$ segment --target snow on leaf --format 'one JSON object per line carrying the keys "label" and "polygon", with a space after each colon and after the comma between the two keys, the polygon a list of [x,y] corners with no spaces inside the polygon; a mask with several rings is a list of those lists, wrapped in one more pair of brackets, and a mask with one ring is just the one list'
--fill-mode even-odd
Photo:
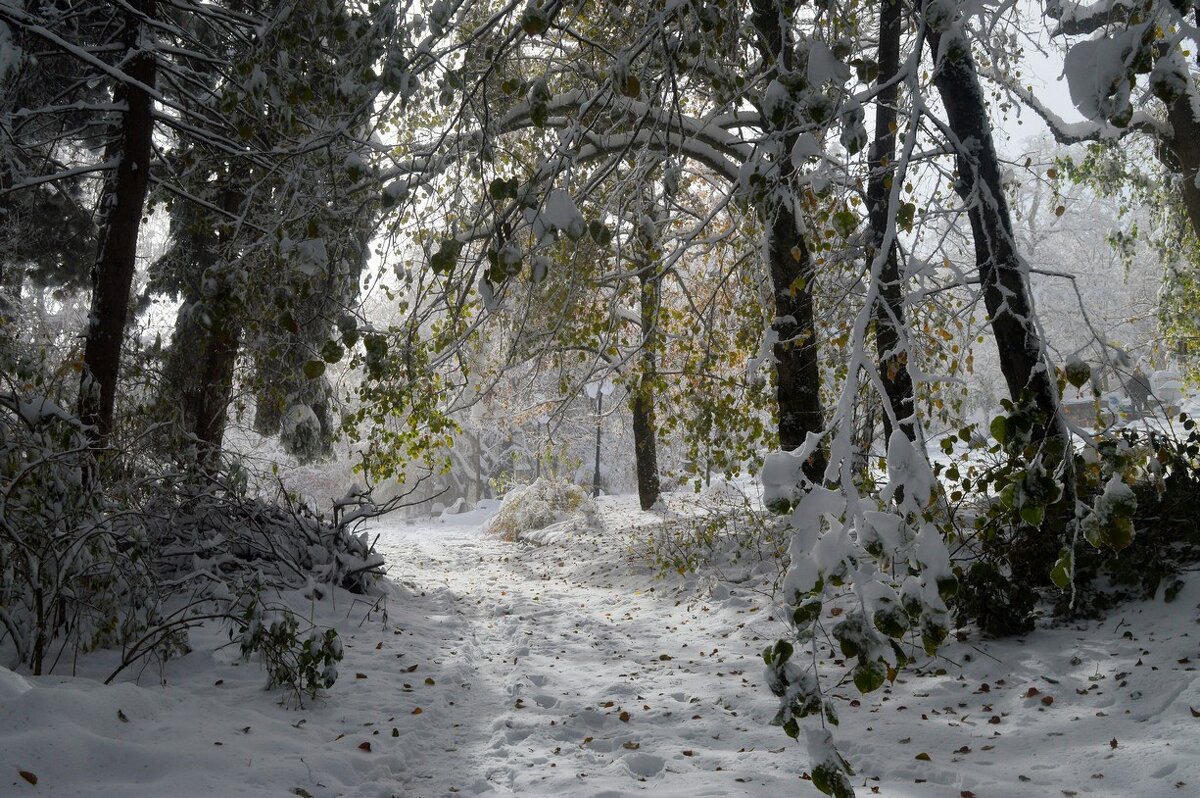
{"label": "snow on leaf", "polygon": [[1094,120],[1109,120],[1122,115],[1129,107],[1131,88],[1127,72],[1128,62],[1135,49],[1142,26],[1137,26],[1109,37],[1082,41],[1075,44],[1065,57],[1064,68],[1072,101],[1086,118]]}

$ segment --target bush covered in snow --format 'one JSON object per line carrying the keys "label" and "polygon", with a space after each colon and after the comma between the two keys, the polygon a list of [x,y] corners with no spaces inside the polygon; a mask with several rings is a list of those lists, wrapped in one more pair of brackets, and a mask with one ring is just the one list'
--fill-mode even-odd
{"label": "bush covered in snow", "polygon": [[739,574],[764,567],[778,577],[786,565],[785,554],[790,531],[778,518],[765,510],[756,491],[722,480],[716,480],[702,491],[694,503],[695,511],[670,518],[641,530],[635,541],[635,553],[663,575],[673,572],[681,574],[709,569],[721,575]]}
{"label": "bush covered in snow", "polygon": [[156,495],[148,523],[156,548],[157,562],[164,577],[176,583],[187,580],[209,580],[220,582],[255,580],[266,586],[279,589],[303,588],[310,584],[334,585],[356,593],[366,593],[383,572],[383,558],[372,552],[365,532],[355,535],[345,527],[319,515],[305,504],[292,505],[285,495],[274,501],[247,495],[226,480],[206,476],[177,486],[172,492]]}
{"label": "bush covered in snow", "polygon": [[110,451],[97,458],[91,434],[76,418],[49,399],[0,394],[0,656],[40,674],[72,659],[72,653],[104,647],[120,649],[120,665],[112,676],[149,655],[164,658],[188,649],[187,630],[205,620],[225,622],[246,653],[260,653],[274,684],[290,687],[297,696],[331,685],[341,651],[335,635],[302,623],[284,602],[268,598],[285,590],[301,590],[314,599],[333,587],[367,593],[382,574],[383,558],[373,553],[365,534],[352,533],[353,520],[373,515],[369,494],[343,499],[331,520],[281,495],[275,502],[248,494],[244,470],[231,460],[214,472],[122,457]]}
{"label": "bush covered in snow", "polygon": [[498,511],[489,522],[487,531],[507,541],[516,541],[524,533],[542,529],[580,514],[593,512],[593,505],[585,490],[579,486],[563,481],[540,478],[529,485],[509,491],[505,496]]}
{"label": "bush covered in snow", "polygon": [[0,393],[0,652],[5,648],[36,675],[50,669],[64,650],[93,648],[120,643],[155,621],[159,599],[147,535],[134,512],[105,499],[96,487],[98,475],[86,433],[81,423],[47,397],[30,398]]}

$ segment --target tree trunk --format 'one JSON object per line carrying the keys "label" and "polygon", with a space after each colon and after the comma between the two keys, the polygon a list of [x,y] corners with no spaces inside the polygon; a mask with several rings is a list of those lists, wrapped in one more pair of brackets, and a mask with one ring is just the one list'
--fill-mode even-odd
{"label": "tree trunk", "polygon": [[[777,176],[784,197],[767,200],[759,213],[767,232],[767,257],[776,306],[776,316],[772,328],[778,338],[772,350],[776,361],[779,446],[787,452],[802,447],[810,433],[820,433],[824,428],[824,414],[820,399],[820,372],[812,293],[814,272],[811,254],[802,235],[796,200],[792,191],[795,170],[789,158],[798,138],[795,132],[777,128],[764,113],[765,133],[779,141]],[[758,36],[757,46],[765,61],[777,63],[781,71],[790,71],[793,67],[795,45],[790,32],[783,29],[783,12],[778,3],[771,0],[752,0],[752,21]],[[823,480],[827,458],[823,447],[818,447],[806,460],[804,471],[807,478],[817,484]]]}
{"label": "tree trunk", "polygon": [[[1200,242],[1200,187],[1195,183],[1200,175],[1200,120],[1193,105],[1193,92],[1186,91],[1172,101],[1167,103],[1167,118],[1173,134],[1164,142],[1171,157],[1163,160],[1174,160],[1167,167],[1180,174],[1181,194],[1189,221],[1196,239]],[[1200,5],[1193,5],[1194,21],[1200,24]],[[1200,54],[1196,60],[1200,64]]]}
{"label": "tree trunk", "polygon": [[[820,373],[811,287],[814,277],[810,253],[799,229],[795,211],[780,203],[774,210],[774,218],[768,221],[768,257],[776,305],[776,317],[772,326],[778,338],[772,350],[776,361],[779,441],[782,450],[791,451],[803,446],[809,433],[818,433],[824,428],[824,415],[819,396]],[[822,481],[827,459],[823,448],[817,448],[806,461],[805,474],[813,483]]]}
{"label": "tree trunk", "polygon": [[240,346],[241,326],[235,318],[218,318],[211,321],[202,357],[201,384],[199,394],[195,402],[195,434],[199,447],[199,460],[202,466],[210,468],[215,467],[221,451],[228,418],[228,408],[232,397],[234,369]]}
{"label": "tree trunk", "polygon": [[145,21],[155,19],[156,0],[129,0],[129,9],[125,12],[122,39],[126,76],[141,85],[121,81],[114,91],[114,104],[126,108],[105,150],[105,160],[117,162],[116,172],[107,179],[100,202],[101,226],[98,255],[92,273],[93,294],[86,339],[79,402],[79,417],[93,428],[96,441],[103,445],[112,433],[116,390],[139,232],[148,183],[153,127],[152,100],[145,87],[155,86],[156,60]]}
{"label": "tree trunk", "polygon": [[[875,116],[875,133],[868,156],[870,169],[867,196],[872,243],[867,252],[869,258],[875,258],[884,245],[888,225],[894,223],[889,212],[891,185],[895,169],[898,86],[894,81],[899,72],[900,59],[901,9],[899,0],[880,0],[880,37],[878,49],[879,72]],[[882,413],[885,448],[893,430],[893,416],[904,435],[911,441],[916,441],[916,426],[913,383],[908,367],[908,353],[901,348],[901,330],[904,324],[904,295],[894,234],[887,247],[879,277],[879,297],[873,309],[879,374],[891,413]]]}
{"label": "tree trunk", "polygon": [[657,465],[657,454],[655,408],[655,383],[657,376],[656,352],[658,345],[658,320],[660,304],[660,278],[652,273],[653,264],[648,262],[639,270],[641,346],[639,351],[640,373],[631,401],[638,491],[640,505],[643,510],[649,510],[659,499],[661,488]]}
{"label": "tree trunk", "polygon": [[[179,310],[166,368],[168,398],[179,402],[182,427],[192,435],[197,446],[197,459],[202,468],[211,469],[218,464],[233,391],[234,370],[240,349],[244,309],[235,297],[233,288],[224,281],[224,270],[237,255],[228,231],[201,218],[187,220],[182,241],[174,245],[181,251],[176,257],[190,259],[183,306]],[[227,189],[220,191],[219,206],[228,214],[238,213],[245,198],[241,191]],[[231,179],[228,174],[217,177],[228,184]],[[217,285],[206,289],[206,281]],[[191,229],[204,231],[191,234]]]}
{"label": "tree trunk", "polygon": [[956,164],[959,176],[956,189],[966,203],[974,240],[977,268],[999,353],[1000,367],[1014,402],[1026,391],[1048,420],[1043,433],[1048,437],[1063,437],[1067,434],[1059,416],[1058,391],[1034,320],[1026,271],[1020,262],[1012,232],[1011,217],[1003,191],[998,160],[993,142],[987,108],[969,50],[958,39],[947,39],[947,52],[941,53],[942,36],[932,32],[929,40],[938,58],[934,80],[947,112],[949,126],[960,144],[956,149]]}
{"label": "tree trunk", "polygon": [[1200,190],[1195,183],[1200,172],[1200,122],[1194,114],[1190,93],[1186,93],[1168,105],[1167,117],[1172,129],[1172,136],[1165,142],[1174,162],[1168,166],[1179,174],[1182,200],[1194,235],[1200,241]]}
{"label": "tree trunk", "polygon": [[1056,380],[1035,324],[1026,273],[1016,250],[1010,214],[1005,198],[986,105],[969,48],[959,39],[931,32],[929,39],[935,59],[934,81],[947,112],[949,125],[956,139],[957,191],[967,204],[974,241],[977,268],[998,351],[1001,370],[1014,404],[1020,406],[1029,400],[1039,412],[1042,420],[1033,429],[1031,442],[1043,455],[1042,464],[1062,480],[1064,497],[1046,512],[1040,535],[1015,541],[1010,557],[1015,578],[1026,582],[1047,583],[1049,572],[1075,508],[1075,482],[1071,436],[1061,414]]}

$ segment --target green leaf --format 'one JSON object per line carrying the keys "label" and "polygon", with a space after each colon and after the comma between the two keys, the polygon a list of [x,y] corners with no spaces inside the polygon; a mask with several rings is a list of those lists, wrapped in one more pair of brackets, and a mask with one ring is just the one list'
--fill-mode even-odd
{"label": "green leaf", "polygon": [[936,582],[939,596],[943,601],[947,601],[958,593],[959,587],[959,581],[955,576],[952,575],[940,578]]}
{"label": "green leaf", "polygon": [[613,235],[611,230],[599,220],[591,220],[588,225],[588,232],[592,239],[600,246],[606,246],[612,241]]}
{"label": "green leaf", "polygon": [[530,119],[534,126],[538,128],[544,128],[549,118],[548,106],[544,103],[532,105],[530,109]]}
{"label": "green leaf", "polygon": [[849,210],[843,210],[834,214],[832,218],[832,223],[835,231],[844,238],[850,236],[858,226],[859,220],[856,214]]}
{"label": "green leaf", "polygon": [[790,737],[794,739],[798,739],[799,729],[799,723],[793,718],[789,718],[783,725],[782,727],[785,733]]}
{"label": "green leaf", "polygon": [[902,229],[906,232],[911,232],[913,228],[916,209],[916,204],[909,202],[904,202],[898,210],[896,219],[898,227]]}
{"label": "green leaf", "polygon": [[1041,524],[1045,514],[1045,508],[1040,505],[1026,505],[1020,509],[1020,517],[1029,525],[1038,528]]}
{"label": "green leaf", "polygon": [[1072,555],[1070,551],[1064,549],[1055,563],[1050,574],[1050,578],[1054,585],[1060,589],[1066,589],[1069,585],[1071,580],[1072,560]]}
{"label": "green leaf", "polygon": [[844,771],[829,763],[823,763],[812,770],[812,783],[819,791],[834,798],[854,798],[854,791],[848,780]]}
{"label": "green leaf", "polygon": [[908,619],[900,608],[894,606],[890,608],[877,610],[873,616],[873,622],[877,630],[889,637],[896,638],[902,637],[908,629]]}
{"label": "green leaf", "polygon": [[853,670],[853,680],[856,687],[861,693],[866,694],[881,688],[886,678],[886,669],[883,664],[878,661],[869,662],[860,662]]}
{"label": "green leaf", "polygon": [[530,36],[537,36],[543,33],[548,29],[550,20],[546,10],[538,6],[532,4],[526,8],[521,17],[520,24],[523,31]]}
{"label": "green leaf", "polygon": [[339,362],[344,355],[345,351],[342,346],[332,340],[328,340],[323,345],[321,351],[321,356],[323,361],[330,364]]}
{"label": "green leaf", "polygon": [[439,249],[430,256],[430,265],[434,272],[440,274],[447,274],[453,270],[462,248],[462,243],[456,239],[446,239],[439,245]]}
{"label": "green leaf", "polygon": [[989,426],[989,431],[994,439],[1002,444],[1006,442],[1007,438],[1007,417],[1000,415],[993,418]]}
{"label": "green leaf", "polygon": [[857,58],[850,63],[854,66],[859,81],[865,83],[870,83],[875,81],[879,74],[879,67],[877,62],[868,58]]}
{"label": "green leaf", "polygon": [[515,199],[519,188],[519,181],[515,178],[505,179],[498,178],[491,181],[488,188],[489,194],[493,200]]}

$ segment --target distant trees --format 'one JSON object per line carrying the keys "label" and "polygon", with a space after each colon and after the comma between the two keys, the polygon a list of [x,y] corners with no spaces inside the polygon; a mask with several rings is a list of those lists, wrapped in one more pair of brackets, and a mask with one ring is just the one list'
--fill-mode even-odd
{"label": "distant trees", "polygon": [[[335,347],[326,347],[335,321],[351,308],[366,255],[377,194],[368,188],[373,147],[366,140],[375,113],[375,97],[387,86],[398,92],[401,77],[388,40],[396,21],[388,4],[362,9],[334,0],[295,0],[261,11],[241,3],[164,5],[148,0],[115,6],[81,2],[0,6],[0,19],[19,48],[6,76],[6,147],[0,203],[10,219],[27,207],[56,207],[44,195],[87,203],[78,188],[80,175],[99,173],[106,178],[96,197],[96,252],[92,274],[92,306],[83,356],[79,411],[102,443],[112,433],[117,381],[128,318],[139,233],[144,225],[149,190],[174,214],[172,250],[151,285],[178,294],[185,300],[176,336],[174,375],[186,427],[209,456],[219,449],[237,358],[249,332],[263,376],[263,427],[276,429],[292,407],[307,408],[292,432],[315,420],[309,443],[294,445],[310,457],[325,451],[338,422],[327,413],[329,390],[312,364],[335,360]],[[76,69],[47,73],[65,87],[57,93],[36,78],[35,57]],[[17,249],[6,275],[30,260]]]}

